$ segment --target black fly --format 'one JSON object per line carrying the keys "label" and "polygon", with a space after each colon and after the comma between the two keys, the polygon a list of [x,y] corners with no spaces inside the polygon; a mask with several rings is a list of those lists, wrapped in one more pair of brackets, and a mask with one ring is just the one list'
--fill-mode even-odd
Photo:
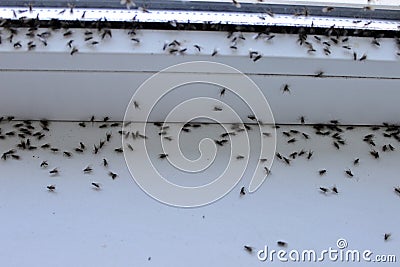
{"label": "black fly", "polygon": [[287,92],[290,93],[291,92],[289,88],[289,85],[287,84],[285,84],[282,89],[283,93]]}
{"label": "black fly", "polygon": [[325,193],[329,192],[329,189],[324,187],[321,187],[319,188],[321,192],[322,193],[327,194]]}
{"label": "black fly", "polygon": [[349,177],[353,177],[354,175],[350,169],[346,170],[345,172]]}
{"label": "black fly", "polygon": [[224,96],[225,94],[226,88],[222,88],[220,92],[220,97]]}
{"label": "black fly", "polygon": [[384,236],[384,240],[387,241],[388,241],[391,236],[391,233],[385,233]]}
{"label": "black fly", "polygon": [[115,177],[116,179],[118,175],[117,174],[110,171],[109,174],[109,175],[114,181]]}
{"label": "black fly", "polygon": [[277,245],[281,247],[286,247],[287,245],[287,243],[283,241],[277,241]]}
{"label": "black fly", "polygon": [[242,187],[240,191],[240,196],[242,196],[246,195],[245,188],[246,187]]}
{"label": "black fly", "polygon": [[83,172],[86,173],[91,173],[93,169],[89,166],[87,166],[84,170],[83,168]]}
{"label": "black fly", "polygon": [[59,174],[59,172],[57,168],[53,168],[55,169],[49,171],[49,172],[51,175],[55,175]]}
{"label": "black fly", "polygon": [[167,154],[161,153],[163,154],[159,154],[159,158],[162,159],[166,158],[168,155],[169,154]]}
{"label": "black fly", "polygon": [[253,248],[249,246],[245,245],[244,248],[248,253],[252,253],[253,252]]}

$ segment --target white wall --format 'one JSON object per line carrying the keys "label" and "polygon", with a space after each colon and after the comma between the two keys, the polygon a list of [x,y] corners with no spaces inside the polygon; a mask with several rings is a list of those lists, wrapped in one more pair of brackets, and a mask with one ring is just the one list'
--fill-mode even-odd
{"label": "white wall", "polygon": [[[41,141],[31,138],[34,145],[48,142],[62,150],[72,151],[81,140],[90,148],[104,138],[107,131],[113,131],[112,141],[96,156],[89,150],[81,155],[74,153],[71,159],[41,149],[34,151],[17,151],[22,160],[0,160],[0,266],[143,266],[147,264],[157,266],[264,266],[272,263],[262,263],[243,249],[244,245],[252,246],[257,251],[266,245],[277,250],[276,240],[288,241],[288,250],[322,249],[335,248],[338,238],[346,238],[350,249],[370,250],[377,254],[393,254],[400,257],[398,196],[393,189],[399,185],[397,167],[399,146],[397,141],[382,137],[382,131],[376,131],[376,148],[382,156],[376,161],[369,153],[371,147],[362,141],[363,136],[372,132],[368,127],[343,132],[347,145],[338,150],[332,146],[332,138],[315,135],[309,126],[289,126],[279,129],[277,151],[284,155],[303,149],[315,151],[312,159],[298,158],[289,166],[279,161],[274,162],[271,175],[256,193],[239,197],[240,188],[249,184],[248,172],[230,194],[214,204],[194,209],[182,209],[164,205],[147,196],[135,183],[129,173],[122,155],[112,151],[122,144],[116,128],[100,129],[95,125],[81,128],[72,122],[52,122],[48,135]],[[140,45],[131,44],[123,31],[113,31],[113,38],[94,48],[84,45],[82,33],[76,30],[73,39],[81,51],[71,57],[65,43],[70,39],[61,37],[62,32],[54,34],[46,48],[39,45],[35,51],[26,52],[26,48],[17,51],[7,42],[0,46],[0,114],[11,115],[24,119],[87,120],[93,114],[121,120],[131,95],[146,78],[167,66],[191,60],[211,60],[228,64],[248,74],[268,98],[277,123],[298,123],[299,116],[304,115],[309,123],[338,119],[345,124],[379,124],[383,122],[398,122],[398,81],[400,76],[394,40],[382,39],[380,48],[374,47],[368,39],[350,38],[350,43],[359,56],[366,53],[368,58],[366,62],[353,61],[352,54],[335,46],[330,57],[323,54],[319,45],[316,55],[310,55],[296,44],[297,36],[278,35],[270,42],[252,40],[250,35],[236,52],[229,49],[225,34],[217,33],[139,31]],[[225,166],[228,149],[224,147],[209,172],[197,175],[196,180],[186,174],[179,174],[165,162],[153,157],[155,165],[178,182],[190,184],[213,178]],[[196,157],[199,139],[208,136],[215,138],[223,131],[215,126],[204,126],[188,135],[183,134],[182,146],[189,156]],[[200,87],[189,87],[159,107],[160,111],[154,118],[159,120],[177,102],[197,94]],[[163,43],[174,39],[181,40],[189,49],[185,56],[169,55],[162,51]],[[295,144],[288,144],[281,131],[296,129],[310,134],[311,139],[306,141],[299,135]],[[0,141],[0,152],[14,148],[19,139],[10,137]],[[151,154],[156,157],[161,149],[155,141],[158,135],[156,129],[149,137]],[[225,99],[245,117],[250,114],[227,92]],[[265,56],[255,64],[248,57],[248,49],[256,49]],[[338,195],[320,193],[318,188],[335,186],[340,190]],[[201,87],[203,94],[218,97],[219,89]],[[1,122],[0,126],[3,134],[14,128],[13,123]],[[382,145],[390,143],[397,149],[393,152],[381,152]],[[207,49],[198,55],[191,45],[198,43]],[[291,94],[282,94],[281,85],[291,83]],[[60,176],[50,177],[47,171],[56,167],[60,170]],[[83,174],[81,170],[90,164],[94,170],[92,174]],[[101,183],[102,190],[92,190],[92,181]],[[42,160],[48,160],[50,166],[46,170],[39,167]],[[106,173],[111,170],[120,176],[113,181]],[[314,78],[315,72],[323,70],[326,78]],[[56,192],[47,192],[48,184],[56,184]],[[220,49],[217,58],[209,57],[214,48]],[[100,163],[106,157],[111,165],[105,169]],[[252,152],[249,168],[259,159]],[[349,167],[355,175],[349,179],[344,172]],[[324,167],[328,175],[320,177],[317,172]],[[257,140],[252,132],[252,149],[257,147]],[[355,157],[360,157],[360,166],[352,166]],[[393,234],[387,242],[382,239],[385,233]],[[328,266],[341,266],[345,264],[326,262]],[[16,40],[27,42],[22,33]]]}
{"label": "white wall", "polygon": [[[372,38],[362,38],[350,37],[347,45],[352,47],[351,51],[341,48],[343,44],[330,46],[331,55],[327,56],[323,53],[323,46],[310,35],[308,39],[318,51],[313,54],[307,53],[307,48],[298,45],[297,40],[298,36],[277,34],[271,41],[253,39],[255,34],[244,34],[246,40],[237,43],[237,51],[229,48],[230,42],[225,33],[211,32],[194,32],[178,31],[174,32],[142,30],[135,36],[141,40],[140,44],[133,44],[126,31],[113,30],[113,38],[105,40],[95,47],[85,44],[83,30],[73,30],[73,37],[63,38],[63,31],[54,32],[48,40],[48,46],[44,47],[37,41],[37,49],[27,52],[23,30],[14,39],[23,41],[24,47],[19,50],[14,49],[12,44],[5,42],[0,47],[0,74],[1,82],[0,114],[13,114],[20,118],[44,118],[59,120],[85,120],[92,114],[107,115],[116,120],[122,120],[125,109],[131,97],[138,87],[150,76],[167,67],[180,63],[196,60],[202,60],[224,63],[237,69],[250,77],[264,94],[269,102],[277,122],[282,123],[296,123],[301,115],[307,116],[309,122],[325,122],[335,118],[347,124],[379,124],[385,121],[397,123],[400,110],[397,104],[398,94],[397,86],[400,74],[398,53],[394,38],[380,39],[380,47],[371,44]],[[218,95],[218,89],[192,87],[175,96],[177,101],[189,98],[200,90],[207,96]],[[162,50],[164,43],[179,40],[187,50],[184,55],[172,55]],[[249,57],[249,51],[255,50],[264,56],[259,61],[253,62]],[[66,44],[71,39],[75,40],[73,44],[80,50],[73,56],[69,55],[70,49]],[[292,89],[292,94],[282,94],[281,87],[288,82]],[[358,60],[363,54],[367,55],[367,60],[363,62],[353,60],[353,52],[357,53]],[[315,74],[320,71],[324,72],[324,78],[314,78]],[[202,51],[197,53],[194,43],[202,46]],[[379,104],[385,103],[385,109],[373,108]],[[214,49],[218,49],[218,56],[210,57]],[[238,113],[248,114],[238,108]],[[96,32],[94,40],[100,40]],[[168,107],[164,106],[165,111],[159,114],[164,114]]]}
{"label": "white wall", "polygon": [[[310,161],[302,157],[292,161],[290,166],[276,159],[273,164],[271,174],[257,192],[240,197],[240,187],[249,185],[249,174],[248,170],[240,183],[224,198],[208,206],[190,209],[176,208],[159,203],[141,191],[130,175],[122,155],[115,153],[112,149],[119,147],[121,140],[116,128],[99,129],[97,124],[83,128],[74,123],[60,123],[52,122],[47,136],[40,142],[32,138],[32,146],[49,142],[52,146],[72,152],[80,140],[90,147],[104,137],[106,131],[113,131],[112,139],[99,154],[94,155],[90,149],[81,155],[76,153],[70,158],[40,149],[36,151],[17,151],[22,160],[0,161],[0,211],[2,223],[0,230],[0,266],[143,266],[147,265],[162,266],[242,266],[289,265],[258,261],[255,253],[249,254],[243,248],[244,244],[251,246],[257,251],[267,245],[271,249],[279,249],[275,242],[282,240],[288,243],[287,251],[311,249],[318,251],[331,247],[335,249],[337,239],[344,238],[348,241],[348,249],[370,250],[377,254],[392,254],[400,257],[399,208],[400,196],[395,194],[393,188],[399,185],[396,163],[399,159],[399,142],[382,137],[383,130],[375,131],[376,148],[382,156],[376,161],[369,153],[371,147],[362,141],[363,136],[372,132],[369,128],[358,128],[346,131],[342,134],[347,144],[339,150],[333,147],[331,137],[316,136],[312,127],[284,127],[278,130],[278,141],[277,152],[286,155],[302,149],[315,151]],[[226,166],[228,147],[219,149],[216,161],[208,171],[194,176],[179,172],[170,167],[167,162],[156,158],[161,151],[157,141],[158,131],[153,126],[154,131],[149,134],[149,151],[156,167],[174,181],[189,185],[201,183],[214,177]],[[185,155],[192,158],[198,156],[197,146],[200,139],[206,136],[216,138],[222,131],[220,127],[209,125],[193,131],[189,134],[183,133],[181,146]],[[309,141],[297,135],[298,142],[288,145],[281,132],[294,129],[311,134]],[[1,152],[16,147],[17,137],[0,140]],[[320,186],[331,188],[336,185],[340,194],[323,194],[318,191]],[[390,143],[397,149],[393,152],[381,152],[381,145]],[[249,134],[253,150],[258,147],[253,129]],[[59,168],[60,174],[51,178],[47,172],[55,167]],[[2,122],[0,126],[3,132],[13,129],[12,125]],[[249,165],[250,171],[257,160],[256,154],[252,152]],[[83,174],[82,169],[91,164],[94,170],[92,174]],[[91,184],[94,180],[103,186],[99,191],[93,190]],[[113,181],[107,174],[110,169],[120,176]],[[46,170],[38,167],[43,160],[48,160],[49,166]],[[346,263],[325,261],[328,266],[342,266]],[[56,185],[56,192],[48,192],[45,187],[50,184]],[[344,172],[349,167],[355,176],[349,179]],[[109,168],[104,168],[101,164],[104,157],[109,161]],[[359,166],[352,166],[355,157],[361,158]],[[327,169],[326,176],[319,176],[318,169]],[[385,242],[384,233],[392,233],[391,239]],[[365,267],[365,262],[356,265]],[[309,266],[309,262],[300,265]]]}

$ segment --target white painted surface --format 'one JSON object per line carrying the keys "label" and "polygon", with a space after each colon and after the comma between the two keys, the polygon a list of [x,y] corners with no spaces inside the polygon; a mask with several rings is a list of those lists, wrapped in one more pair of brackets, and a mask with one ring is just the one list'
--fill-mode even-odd
{"label": "white painted surface", "polygon": [[[309,122],[325,122],[336,118],[347,124],[379,124],[384,121],[398,122],[397,115],[400,111],[397,104],[400,73],[399,62],[394,39],[380,39],[380,48],[370,44],[372,38],[358,38],[350,37],[348,45],[352,47],[351,51],[332,44],[330,49],[332,53],[329,57],[323,54],[323,45],[319,44],[312,36],[308,38],[317,51],[314,55],[307,53],[307,49],[296,44],[297,35],[278,35],[270,41],[254,40],[254,34],[244,34],[246,40],[237,44],[237,51],[229,48],[230,42],[225,33],[209,32],[188,32],[138,31],[137,36],[141,41],[138,45],[132,44],[126,32],[113,30],[113,38],[104,40],[96,47],[91,47],[84,43],[83,31],[73,29],[74,33],[71,38],[62,38],[62,31],[53,33],[46,48],[37,40],[37,48],[33,51],[26,51],[26,41],[22,41],[24,47],[16,51],[11,44],[5,42],[0,47],[0,76],[1,82],[0,114],[13,114],[19,118],[46,118],[58,120],[82,120],[93,114],[106,114],[116,120],[122,120],[127,104],[138,86],[156,72],[175,64],[196,60],[208,60],[227,64],[247,74],[261,89],[269,101],[277,123],[295,123],[301,115],[306,116]],[[182,88],[171,100],[178,101],[198,95],[218,97],[219,88],[195,87]],[[181,48],[187,48],[185,55],[172,55],[162,50],[164,43],[178,40],[182,43]],[[68,55],[70,50],[65,44],[72,38],[75,45],[80,51],[73,56]],[[258,61],[254,63],[248,56],[249,51],[257,51],[264,56]],[[159,120],[169,108],[168,100],[160,109],[164,111],[154,117]],[[353,52],[357,53],[358,60],[362,55],[367,54],[367,60],[363,62],[353,60]],[[281,87],[287,83],[291,88],[291,94],[282,94]],[[313,77],[319,70],[324,72],[324,78]],[[195,52],[194,43],[202,47],[202,52]],[[24,40],[23,31],[13,41]],[[210,56],[214,49],[218,49],[218,55],[214,57]],[[248,114],[240,107],[235,104],[241,114]],[[228,94],[225,100],[235,103]],[[385,108],[374,108],[381,104],[385,104]],[[94,40],[100,40],[96,32]]]}
{"label": "white painted surface", "polygon": [[[247,175],[230,194],[212,205],[196,209],[179,209],[160,204],[141,191],[130,176],[122,156],[112,150],[121,145],[117,129],[80,128],[74,123],[52,123],[49,137],[35,145],[47,142],[63,150],[73,150],[81,140],[90,147],[104,137],[106,131],[113,131],[112,142],[97,156],[88,151],[81,155],[75,154],[71,159],[44,151],[20,152],[21,160],[0,161],[0,212],[2,224],[0,231],[0,266],[128,266],[188,266],[247,266],[272,264],[258,262],[254,253],[250,255],[242,247],[247,244],[257,250],[267,245],[272,249],[277,249],[276,240],[288,241],[288,249],[310,249],[321,250],[336,246],[338,238],[346,238],[350,249],[370,249],[376,254],[392,254],[400,256],[398,195],[393,192],[393,186],[399,186],[397,164],[399,158],[397,141],[386,139],[376,132],[377,151],[383,144],[392,143],[396,148],[395,152],[381,152],[381,159],[375,160],[369,154],[370,147],[361,140],[363,136],[371,132],[369,128],[359,128],[342,134],[348,145],[337,151],[328,137],[315,136],[309,127],[295,127],[310,134],[311,139],[306,141],[300,136],[295,144],[287,144],[281,133],[285,128],[279,129],[278,150],[283,156],[302,149],[315,151],[312,160],[296,159],[289,167],[277,160],[273,165],[271,175],[256,193],[239,197],[240,187],[248,185]],[[71,57],[65,45],[69,39],[53,38],[46,49],[39,47],[28,53],[25,48],[17,52],[8,44],[0,45],[0,77],[1,81],[0,113],[26,119],[43,118],[70,120],[86,120],[93,114],[121,119],[132,94],[137,86],[152,74],[170,65],[191,60],[213,60],[229,64],[248,74],[258,84],[269,100],[276,120],[281,123],[298,122],[299,116],[305,115],[307,122],[324,122],[337,118],[343,123],[377,124],[384,122],[398,122],[398,88],[400,75],[393,40],[382,40],[381,49],[373,47],[368,39],[350,38],[358,54],[369,53],[367,62],[353,62],[351,54],[333,48],[329,58],[319,52],[314,56],[309,56],[304,49],[295,45],[296,36],[278,36],[270,43],[248,39],[236,53],[225,47],[230,44],[223,33],[139,33],[143,45],[135,46],[121,42],[123,33],[113,31],[113,40],[107,40],[94,50],[82,44],[82,36],[75,38],[81,52]],[[158,120],[177,102],[200,93],[219,98],[219,88],[203,87],[189,87],[169,96],[160,107],[154,118]],[[213,125],[188,135],[183,135],[182,142],[189,156],[195,156],[200,133],[216,136],[222,132]],[[173,56],[161,51],[164,40],[181,39],[190,48],[187,56]],[[210,175],[198,175],[199,179],[209,179],[222,168],[227,149],[223,148]],[[250,113],[228,91],[224,99],[245,117]],[[16,137],[0,141],[0,152],[16,147]],[[261,51],[264,57],[254,64],[248,57],[249,47]],[[318,190],[319,186],[329,187],[338,186],[339,195],[323,195]],[[197,55],[192,47],[193,43],[208,44],[205,55]],[[154,161],[167,173],[175,173],[166,161]],[[181,174],[172,177],[178,182],[200,182]],[[103,189],[95,192],[89,184],[94,181],[101,183]],[[50,178],[48,170],[59,167],[60,176]],[[150,150],[156,155],[161,152],[156,142],[151,142]],[[281,85],[290,83],[291,94],[282,94]],[[89,163],[94,169],[93,174],[87,175],[81,172]],[[39,167],[41,160],[48,160],[50,165],[46,171]],[[114,181],[107,175],[109,168],[120,176]],[[220,55],[214,58],[208,56],[214,48],[220,48]],[[356,177],[349,179],[343,172],[350,167]],[[323,79],[310,77],[321,70],[327,74]],[[4,122],[0,126],[3,134],[13,127]],[[56,192],[46,192],[48,184],[56,184]],[[107,158],[110,165],[107,169],[100,165],[103,158]],[[327,176],[320,177],[317,171],[323,168],[328,170]],[[360,157],[360,166],[352,167],[352,159]],[[383,233],[393,233],[390,241],[383,241]],[[327,266],[341,266],[345,264],[327,262]]]}
{"label": "white painted surface", "polygon": [[[255,253],[251,255],[243,249],[243,245],[250,245],[257,251],[267,245],[272,249],[278,249],[276,241],[283,240],[288,243],[287,250],[322,249],[335,248],[338,238],[345,238],[349,245],[348,249],[370,250],[377,254],[393,254],[400,258],[399,206],[400,196],[393,191],[393,186],[400,186],[396,165],[399,160],[399,145],[397,141],[382,137],[382,131],[375,131],[375,142],[381,156],[377,161],[369,155],[371,147],[362,141],[363,136],[372,132],[369,128],[360,128],[342,133],[347,144],[339,150],[333,147],[331,137],[316,136],[310,127],[284,127],[278,130],[278,152],[284,155],[303,149],[315,151],[310,161],[302,157],[294,160],[290,166],[278,160],[274,162],[270,176],[256,193],[239,196],[240,188],[249,182],[246,175],[236,188],[224,198],[211,205],[194,209],[183,209],[170,207],[157,202],[141,191],[130,176],[122,155],[115,153],[113,149],[120,146],[121,140],[116,128],[100,129],[87,123],[87,128],[81,128],[75,123],[60,123],[52,122],[48,136],[39,142],[32,138],[33,145],[49,142],[52,146],[72,152],[81,140],[89,147],[103,139],[107,131],[114,133],[111,140],[97,156],[89,149],[81,155],[75,154],[70,158],[42,150],[17,152],[23,159],[0,161],[0,210],[2,225],[0,229],[0,266],[7,266],[178,266],[263,266],[267,265],[288,266],[288,263],[258,262]],[[183,133],[181,141],[186,156],[196,157],[199,138],[206,136],[214,138],[221,133],[221,128],[210,125],[194,130],[189,134]],[[174,176],[177,182],[202,182],[215,176],[223,167],[229,148],[218,149],[218,156],[214,166],[208,172],[195,177],[182,174]],[[281,132],[296,129],[311,135],[309,141],[297,135],[298,142],[288,145]],[[149,152],[156,157],[161,150],[156,141],[158,129],[149,135],[150,144]],[[0,141],[1,152],[14,147],[19,140],[11,137]],[[339,195],[323,194],[318,191],[319,186],[329,187],[337,185]],[[153,157],[156,166],[167,173],[176,173],[165,162]],[[380,152],[381,145],[390,143],[397,149],[393,152]],[[61,175],[50,178],[48,171],[57,166]],[[102,184],[102,190],[96,191],[89,185],[93,180]],[[13,129],[12,125],[2,122],[0,126],[3,133]],[[92,174],[83,174],[81,170],[90,164],[94,170]],[[258,146],[252,129],[250,136],[252,149]],[[110,170],[118,173],[119,177],[113,181],[106,173]],[[346,263],[326,261],[326,266],[342,266]],[[56,192],[48,192],[45,187],[50,184],[56,184]],[[49,166],[46,170],[39,167],[42,160],[48,160]],[[344,172],[349,167],[355,175],[349,179]],[[318,176],[318,169],[327,168],[326,176]],[[108,159],[109,167],[105,168],[101,165],[103,157]],[[352,161],[357,157],[361,158],[359,166],[353,166]],[[392,233],[390,240],[385,242],[383,238],[384,233]],[[250,169],[256,159],[250,158]],[[392,263],[379,266],[396,266]],[[355,266],[366,266],[364,262]]]}

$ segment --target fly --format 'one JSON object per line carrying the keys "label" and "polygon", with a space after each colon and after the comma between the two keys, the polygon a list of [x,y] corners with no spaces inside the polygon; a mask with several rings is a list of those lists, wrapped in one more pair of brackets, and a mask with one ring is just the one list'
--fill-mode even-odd
{"label": "fly", "polygon": [[59,173],[59,172],[57,168],[55,168],[51,170],[50,169],[49,174],[54,175],[60,174]]}
{"label": "fly", "polygon": [[332,192],[335,192],[333,193],[338,194],[338,190],[336,186],[334,186],[331,188]]}
{"label": "fly", "polygon": [[376,159],[380,158],[379,157],[379,152],[378,152],[374,150],[373,150],[369,152],[371,153],[370,154]]}
{"label": "fly", "polygon": [[118,153],[122,153],[123,152],[123,148],[121,147],[119,148],[114,149],[114,151]]}
{"label": "fly", "polygon": [[253,62],[255,62],[262,58],[262,56],[263,55],[259,54],[253,58]]}
{"label": "fly", "polygon": [[254,115],[251,115],[247,116],[250,120],[256,121],[256,117]]}
{"label": "fly", "polygon": [[388,241],[390,239],[391,235],[391,233],[385,233],[384,236],[384,241]]}
{"label": "fly", "polygon": [[79,51],[75,46],[74,46],[71,51],[70,54],[71,55],[73,55]]}
{"label": "fly", "polygon": [[338,149],[340,149],[339,144],[335,141],[334,140],[333,145]]}
{"label": "fly", "polygon": [[163,154],[159,154],[159,158],[162,159],[166,158],[168,155],[169,154],[167,154],[161,153]]}
{"label": "fly", "polygon": [[99,149],[95,144],[94,147],[94,151],[93,149],[95,155],[96,154],[97,154],[99,150]]}
{"label": "fly", "polygon": [[365,61],[367,59],[367,55],[365,54],[364,54],[360,57],[359,61]]}
{"label": "fly", "polygon": [[73,32],[70,30],[66,31],[63,35],[64,37],[68,37],[68,36],[72,35]]}
{"label": "fly", "polygon": [[289,85],[287,84],[285,84],[282,89],[283,93],[287,92],[290,93]]}
{"label": "fly", "polygon": [[101,189],[101,188],[100,184],[96,182],[92,182],[91,184],[93,187],[93,189],[97,190]]}
{"label": "fly", "polygon": [[327,194],[325,193],[329,192],[329,189],[324,187],[321,187],[319,188],[322,193]]}
{"label": "fly", "polygon": [[350,169],[346,170],[345,172],[349,177],[353,177],[354,175]]}
{"label": "fly", "polygon": [[73,44],[74,40],[69,40],[67,44],[68,47],[71,48],[72,48],[72,42]]}
{"label": "fly", "polygon": [[283,241],[277,241],[277,245],[281,247],[286,247],[287,245],[287,243]]}
{"label": "fly", "polygon": [[226,88],[222,88],[220,91],[220,97],[224,96],[226,91]]}
{"label": "fly", "polygon": [[396,193],[400,195],[400,187],[395,187],[394,189],[395,193]]}
{"label": "fly", "polygon": [[241,4],[236,0],[232,0],[232,2],[235,6],[236,8],[240,8],[241,6]]}
{"label": "fly", "polygon": [[86,173],[91,173],[93,169],[89,166],[87,166],[84,170],[83,168],[83,172]]}
{"label": "fly", "polygon": [[109,175],[113,180],[119,176],[117,174],[110,171],[109,174]]}
{"label": "fly", "polygon": [[283,157],[283,161],[284,160],[286,164],[290,165],[290,159],[289,159],[285,157]]}
{"label": "fly", "polygon": [[13,45],[15,49],[16,47],[17,49],[22,47],[22,45],[20,41],[17,42],[13,44],[15,45]]}
{"label": "fly", "polygon": [[249,246],[245,245],[244,248],[248,253],[252,253],[253,252],[253,248]]}
{"label": "fly", "polygon": [[110,29],[104,29],[103,33],[101,35],[101,39],[103,39],[108,36],[111,38],[112,38],[112,33]]}
{"label": "fly", "polygon": [[47,187],[48,191],[53,192],[55,191],[56,187],[55,185],[48,185]]}
{"label": "fly", "polygon": [[240,195],[242,196],[246,195],[245,188],[246,187],[242,187],[240,191]]}
{"label": "fly", "polygon": [[112,134],[111,133],[107,133],[106,136],[106,141],[109,142],[111,138]]}

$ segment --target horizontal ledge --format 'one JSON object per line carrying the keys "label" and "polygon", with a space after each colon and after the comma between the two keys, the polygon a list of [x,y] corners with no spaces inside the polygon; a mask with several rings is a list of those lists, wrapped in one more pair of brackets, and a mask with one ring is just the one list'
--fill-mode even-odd
{"label": "horizontal ledge", "polygon": [[203,11],[179,10],[152,10],[148,12],[144,12],[136,9],[132,10],[122,9],[92,9],[77,8],[71,13],[69,9],[61,8],[35,8],[30,11],[26,8],[16,7],[4,7],[0,9],[0,17],[11,20],[22,21],[29,19],[35,19],[39,18],[40,21],[50,21],[56,19],[61,21],[80,22],[106,21],[107,23],[118,22],[151,23],[165,23],[198,24],[202,25],[206,24],[234,25],[253,26],[281,26],[322,28],[329,29],[333,24],[337,28],[351,29],[389,31],[398,31],[399,24],[397,19],[375,19],[370,16],[366,18],[359,18],[359,16],[351,17],[307,16],[302,15],[296,16],[292,14],[269,14],[264,12],[258,13],[229,12]]}
{"label": "horizontal ledge", "polygon": [[[311,14],[315,16],[322,15],[329,16],[360,17],[371,18],[375,19],[380,18],[386,19],[391,18],[398,18],[399,15],[395,12],[400,9],[395,3],[385,4],[380,1],[376,3],[363,4],[359,3],[338,3],[330,2],[329,6],[333,8],[330,12],[324,12],[323,7],[327,7],[327,3],[322,1],[318,2],[302,1],[275,1],[261,2],[256,0],[250,1],[239,0],[240,5],[235,5],[230,1],[183,1],[147,0],[135,0],[135,5],[129,8],[134,9],[145,6],[147,9],[154,10],[201,11],[212,11],[229,13],[233,12],[246,13],[258,13],[260,9],[267,10],[274,13],[281,14],[294,14],[306,10]],[[120,4],[120,1],[78,1],[74,3],[76,8],[87,9],[94,9],[99,8],[105,10],[125,9],[126,5]],[[52,7],[51,8],[69,9],[71,1],[67,0],[33,0],[29,2],[33,9]],[[2,0],[2,6],[11,7],[17,6],[21,8],[27,9],[26,1],[22,0]],[[370,7],[370,11],[367,7]]]}
{"label": "horizontal ledge", "polygon": [[[92,70],[88,69],[82,70],[72,70],[54,69],[50,70],[44,69],[0,69],[0,73],[3,72],[8,72],[12,73],[16,72],[45,73],[53,73],[84,74],[82,73],[91,74],[89,73],[98,74],[107,74],[111,73],[120,74],[134,74],[153,75],[159,72],[151,71],[139,71],[135,70],[131,71],[127,70]],[[321,74],[320,75],[314,74],[290,74],[280,73],[282,74],[274,73],[254,73],[244,72],[242,73],[248,76],[260,76],[264,78],[273,77],[291,77],[296,78],[296,77],[324,79],[334,78],[335,79],[339,78],[346,79],[372,79],[370,78],[381,80],[400,80],[400,77],[378,77],[360,76]],[[192,72],[188,71],[180,72],[163,71],[163,73],[170,74],[199,74],[199,72]],[[232,75],[241,75],[239,74],[212,72],[202,72],[202,74],[225,75],[229,76]]]}

